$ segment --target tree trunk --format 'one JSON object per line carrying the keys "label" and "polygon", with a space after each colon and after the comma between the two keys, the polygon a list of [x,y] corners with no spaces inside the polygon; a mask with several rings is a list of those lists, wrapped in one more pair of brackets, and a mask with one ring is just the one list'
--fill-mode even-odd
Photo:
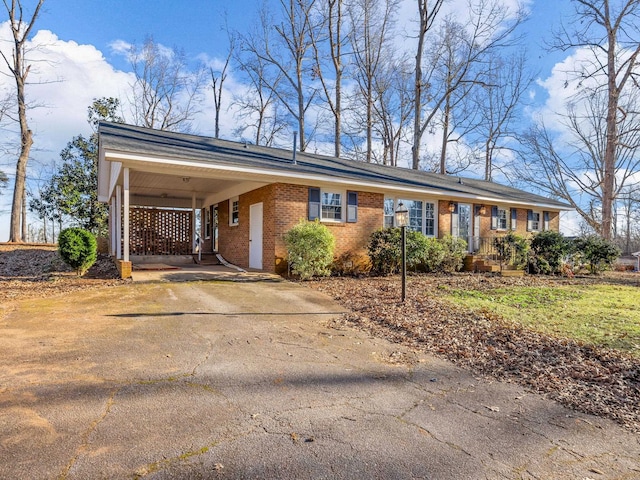
{"label": "tree trunk", "polygon": [[616,147],[618,140],[617,124],[618,98],[619,94],[616,82],[616,52],[614,47],[617,43],[614,32],[610,30],[609,35],[608,64],[608,80],[607,78],[608,99],[606,125],[606,141],[603,165],[602,207],[602,227],[601,234],[604,239],[611,239],[612,231],[613,205],[614,199],[616,152]]}
{"label": "tree trunk", "polygon": [[442,141],[440,161],[440,174],[447,174],[446,165],[446,155],[448,140],[449,127],[450,109],[450,94],[447,94],[445,102],[443,128]]}

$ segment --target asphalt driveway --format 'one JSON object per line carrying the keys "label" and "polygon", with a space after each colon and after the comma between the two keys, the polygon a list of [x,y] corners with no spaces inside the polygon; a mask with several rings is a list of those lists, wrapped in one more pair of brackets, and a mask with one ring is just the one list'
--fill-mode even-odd
{"label": "asphalt driveway", "polygon": [[337,330],[330,325],[342,308],[320,293],[289,283],[167,282],[130,285],[41,300],[29,300],[0,309],[0,479],[115,479],[281,478],[584,479],[640,479],[640,444],[637,436],[605,420],[573,412],[515,385],[481,380],[443,361],[416,353],[353,330]]}

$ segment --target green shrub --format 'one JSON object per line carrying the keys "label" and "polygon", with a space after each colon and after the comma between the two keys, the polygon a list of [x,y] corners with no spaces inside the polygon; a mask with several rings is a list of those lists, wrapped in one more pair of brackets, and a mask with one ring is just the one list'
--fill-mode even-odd
{"label": "green shrub", "polygon": [[302,219],[298,224],[286,232],[284,239],[287,247],[289,264],[293,273],[300,276],[303,281],[315,276],[330,276],[335,244],[335,238],[326,226],[317,221],[310,222]]}
{"label": "green shrub", "polygon": [[[374,232],[371,236],[368,248],[368,252],[371,263],[371,272],[378,275],[387,275],[400,272],[402,256],[401,239],[401,228],[386,228]],[[418,269],[430,272],[440,270],[444,254],[444,250],[438,240],[426,236],[419,232],[406,229],[406,257],[407,269],[418,270]]]}
{"label": "green shrub", "polygon": [[375,231],[371,235],[368,247],[368,253],[371,263],[371,272],[378,275],[387,275],[395,273],[399,271],[401,264],[401,233],[400,228],[386,228]]}
{"label": "green shrub", "polygon": [[571,245],[561,233],[553,231],[544,231],[536,234],[531,240],[531,253],[529,261],[529,272],[543,274],[556,274],[562,272],[563,260],[569,252]]}
{"label": "green shrub", "polygon": [[496,238],[494,240],[494,245],[499,254],[506,263],[519,267],[526,265],[529,251],[529,244],[526,238],[513,232],[509,232],[505,236]]}
{"label": "green shrub", "polygon": [[418,232],[412,232],[416,235],[410,235],[408,239],[408,245],[411,241],[411,249],[407,248],[412,251],[411,264],[408,257],[407,263],[413,268],[427,272],[434,272],[442,270],[442,266],[445,254],[445,249],[441,242],[437,239],[432,237],[428,237]]}
{"label": "green shrub", "polygon": [[440,240],[443,247],[444,252],[441,270],[446,273],[450,273],[461,270],[464,260],[464,258],[467,253],[467,242],[463,239],[454,237],[450,235],[447,235]]}
{"label": "green shrub", "polygon": [[611,268],[620,255],[620,249],[609,241],[597,235],[590,235],[577,238],[573,241],[574,262],[579,266],[583,266],[587,268],[591,274],[595,274]]}
{"label": "green shrub", "polygon": [[79,276],[84,274],[95,262],[97,258],[97,242],[95,236],[86,230],[79,228],[68,228],[61,231],[58,240],[58,250],[60,255],[64,262],[76,271]]}

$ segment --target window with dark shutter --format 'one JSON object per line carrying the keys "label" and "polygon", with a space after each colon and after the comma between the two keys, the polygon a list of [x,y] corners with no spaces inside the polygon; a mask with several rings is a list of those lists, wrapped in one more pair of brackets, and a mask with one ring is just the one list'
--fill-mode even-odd
{"label": "window with dark shutter", "polygon": [[532,231],[533,229],[533,210],[528,210],[527,213],[527,231]]}
{"label": "window with dark shutter", "polygon": [[492,206],[491,215],[491,229],[493,230],[497,230],[498,226],[498,207],[496,206]]}
{"label": "window with dark shutter", "polygon": [[513,208],[512,210],[511,208],[511,230],[514,231],[517,229],[517,209]]}
{"label": "window with dark shutter", "polygon": [[309,187],[308,214],[308,220],[312,221],[320,218],[321,202],[321,193],[319,188]]}
{"label": "window with dark shutter", "polygon": [[543,229],[546,231],[550,229],[550,215],[548,211],[544,211],[543,214]]}
{"label": "window with dark shutter", "polygon": [[346,221],[349,223],[353,223],[357,222],[358,212],[358,192],[348,191],[347,194],[347,217]]}

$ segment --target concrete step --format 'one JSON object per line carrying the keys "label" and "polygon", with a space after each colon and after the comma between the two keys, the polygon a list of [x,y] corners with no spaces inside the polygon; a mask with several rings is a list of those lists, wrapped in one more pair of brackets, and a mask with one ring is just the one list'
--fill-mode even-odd
{"label": "concrete step", "polygon": [[500,272],[500,276],[507,277],[523,277],[525,273],[524,270],[512,269],[505,269]]}

